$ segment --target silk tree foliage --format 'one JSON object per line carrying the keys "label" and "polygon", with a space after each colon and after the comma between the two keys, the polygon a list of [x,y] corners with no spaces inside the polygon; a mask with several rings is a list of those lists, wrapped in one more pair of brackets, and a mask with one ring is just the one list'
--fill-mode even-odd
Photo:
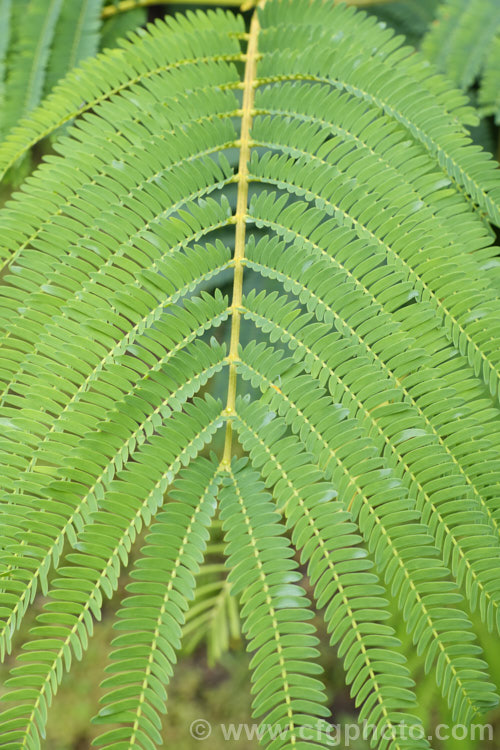
{"label": "silk tree foliage", "polygon": [[430,25],[434,21],[439,4],[438,0],[391,0],[388,2],[376,3],[366,7],[369,11],[375,14],[382,23],[386,23],[399,34],[403,34],[409,43],[418,47],[423,36],[428,32]]}
{"label": "silk tree foliage", "polygon": [[[95,56],[98,50],[116,47],[119,39],[146,22],[147,6],[161,6],[156,0],[121,0],[109,3],[102,0],[0,0],[0,135],[4,136],[19,120],[34,110],[40,102],[69,71],[86,59]],[[238,0],[221,0],[221,4],[238,6]],[[370,4],[370,0],[350,0],[355,4]],[[179,0],[181,5],[188,0]]]}
{"label": "silk tree foliage", "polygon": [[102,0],[80,0],[76,2],[69,0],[2,0],[0,4],[0,90],[1,100],[0,132],[5,133],[24,115],[35,109],[45,94],[72,68],[87,57],[93,56],[97,52],[101,22]]}
{"label": "silk tree foliage", "polygon": [[469,89],[479,80],[479,103],[485,115],[495,115],[496,120],[500,122],[500,7],[497,0],[444,0],[437,8],[435,21],[429,29],[423,41],[422,47],[423,53],[457,84],[465,89]]}
{"label": "silk tree foliage", "polygon": [[[478,119],[461,94],[375,19],[348,7],[271,0],[254,14],[249,31],[238,12],[218,10],[161,21],[73,72],[6,138],[0,148],[1,169],[5,172],[41,139],[73,120],[44,162],[1,211],[2,439],[0,646],[3,658],[10,653],[17,629],[37,593],[43,593],[43,611],[13,666],[0,722],[0,746],[18,750],[42,747],[48,709],[66,671],[83,655],[106,598],[112,596],[138,534],[148,533],[130,572],[95,720],[103,729],[96,746],[117,749],[158,747],[170,678],[212,523],[223,523],[230,589],[241,605],[242,628],[250,648],[254,716],[270,727],[262,742],[272,748],[326,745],[328,719],[312,611],[322,612],[361,716],[384,732],[381,748],[426,748],[429,742],[400,735],[400,723],[417,724],[414,683],[388,619],[393,602],[458,722],[468,724],[498,702],[470,620],[472,610],[496,633],[500,630],[499,458],[500,320],[494,228],[500,225],[500,177],[494,160],[471,143],[466,129]],[[215,397],[211,382],[225,383],[223,398]]]}

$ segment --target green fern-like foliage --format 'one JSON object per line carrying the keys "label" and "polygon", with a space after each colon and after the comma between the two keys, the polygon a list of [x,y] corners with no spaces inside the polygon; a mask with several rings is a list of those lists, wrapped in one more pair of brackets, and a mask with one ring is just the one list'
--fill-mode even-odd
{"label": "green fern-like foliage", "polygon": [[3,0],[0,9],[1,18],[0,63],[0,78],[2,82],[2,112],[0,120],[0,132],[5,133],[24,115],[36,108],[42,98],[68,71],[82,60],[95,54],[98,45],[102,0],[80,0],[76,3],[69,0]]}
{"label": "green fern-like foliage", "polygon": [[223,655],[241,640],[241,622],[237,599],[233,594],[224,558],[225,544],[219,540],[221,531],[220,521],[215,520],[211,526],[211,537],[205,552],[204,562],[198,574],[193,599],[187,611],[183,631],[183,652],[192,653],[201,643],[205,644],[209,664],[214,666],[221,661]]}
{"label": "green fern-like foliage", "polygon": [[70,3],[66,1],[62,7],[55,30],[54,43],[50,59],[45,89],[49,92],[65,74],[83,60],[96,54],[98,47],[101,23],[102,0],[84,0],[78,3]]}
{"label": "green fern-like foliage", "polygon": [[480,80],[479,101],[484,113],[488,115],[495,114],[496,118],[500,118],[500,71],[499,67],[500,33],[500,8],[496,0],[445,0],[438,8],[436,20],[425,36],[422,47],[424,53],[441,71],[446,73],[455,83],[465,89],[469,89],[475,81]]}
{"label": "green fern-like foliage", "polygon": [[438,0],[392,0],[388,2],[383,2],[368,6],[368,10],[374,13],[381,22],[390,25],[399,34],[404,34],[409,43],[418,46],[420,40],[427,31],[435,16],[438,5]]}
{"label": "green fern-like foliage", "polygon": [[480,104],[485,114],[490,115],[494,115],[496,123],[500,123],[500,24],[499,24],[496,36],[488,51],[488,55],[485,67],[485,71],[480,92]]}
{"label": "green fern-like foliage", "polygon": [[74,122],[55,143],[55,150],[0,212],[2,362],[0,464],[2,468],[0,634],[1,656],[10,653],[20,623],[38,591],[44,594],[43,611],[13,666],[0,722],[0,746],[13,750],[39,749],[52,699],[75,658],[81,659],[107,596],[111,598],[137,537],[148,529],[117,617],[102,702],[94,721],[103,728],[96,745],[111,750],[158,747],[169,679],[185,634],[210,591],[195,594],[213,523],[222,525],[228,575],[222,582],[241,605],[241,628],[250,649],[254,716],[266,726],[262,741],[274,749],[316,747],[328,742],[328,718],[311,608],[322,612],[361,717],[378,728],[372,744],[395,750],[426,748],[429,742],[401,734],[402,723],[418,725],[413,679],[389,619],[394,604],[457,721],[467,724],[498,702],[469,615],[474,610],[490,630],[500,632],[500,415],[500,303],[493,273],[498,267],[493,228],[500,225],[500,176],[494,160],[471,143],[467,127],[478,120],[462,94],[376,20],[351,8],[298,0],[271,0],[253,14],[249,32],[238,12],[198,12],[159,22],[71,72],[38,108],[15,127],[0,146],[0,167],[4,173],[41,139]]}

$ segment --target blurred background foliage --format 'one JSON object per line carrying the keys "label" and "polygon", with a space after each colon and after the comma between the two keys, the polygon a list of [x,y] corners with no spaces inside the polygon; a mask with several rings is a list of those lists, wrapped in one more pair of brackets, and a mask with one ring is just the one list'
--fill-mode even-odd
{"label": "blurred background foliage", "polygon": [[[197,5],[156,3],[149,0],[64,0],[14,0],[10,8],[14,14],[9,36],[6,31],[6,4],[0,0],[0,132],[3,136],[16,121],[37,105],[69,68],[101,50],[119,45],[119,39],[161,17],[201,7]],[[185,628],[184,651],[171,685],[166,726],[164,732],[165,746],[186,750],[215,750],[224,744],[219,724],[251,722],[251,698],[246,687],[249,660],[240,633],[237,605],[231,597],[222,556],[219,524],[215,524],[205,565]],[[406,37],[408,43],[420,49],[445,73],[467,92],[482,119],[472,133],[473,140],[498,156],[498,124],[500,120],[500,0],[382,0],[346,0],[351,4],[357,4]],[[89,723],[100,697],[99,684],[109,651],[114,613],[128,583],[125,576],[113,599],[105,604],[102,621],[95,624],[95,631],[84,665],[79,664],[65,677],[50,715],[45,746],[50,750],[86,750],[97,733]],[[417,695],[424,725],[433,729],[440,724],[452,724],[449,713],[431,674],[425,675],[423,658],[416,653],[402,623],[394,613],[392,623],[402,641],[412,674],[417,675]],[[344,683],[343,667],[328,643],[322,616],[315,617],[321,638],[322,662],[331,711],[336,724],[354,724],[357,719],[357,710]],[[493,740],[465,739],[431,740],[434,750],[500,750],[500,708],[481,721],[493,725]],[[44,141],[35,148],[30,159],[16,165],[1,185],[0,202],[7,200],[20,181],[52,150],[50,141]],[[472,615],[493,679],[500,684],[499,644],[496,638],[486,632]],[[188,730],[192,722],[200,718],[212,722],[212,736],[202,741],[193,738]],[[44,601],[39,594],[17,638],[17,649],[21,647]],[[32,80],[21,79],[17,66],[18,55],[31,55]],[[256,747],[258,742],[243,735],[234,745],[243,750]],[[17,651],[0,667],[0,686],[4,683]],[[479,39],[470,21],[488,22],[487,34]],[[53,9],[52,24],[45,24],[42,37],[39,9],[46,15]],[[360,739],[349,744],[356,750],[367,750],[369,743]],[[76,16],[82,21],[78,39],[74,30]],[[255,278],[247,274],[246,287],[255,286]],[[215,380],[213,389],[224,388],[225,383]],[[242,8],[248,17],[251,12],[251,2]],[[219,5],[237,5],[231,0],[223,0]],[[463,37],[469,27],[469,40]]]}

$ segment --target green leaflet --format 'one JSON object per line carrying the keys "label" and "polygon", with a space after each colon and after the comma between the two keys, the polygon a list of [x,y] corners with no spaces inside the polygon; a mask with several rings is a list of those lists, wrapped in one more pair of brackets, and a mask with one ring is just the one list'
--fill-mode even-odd
{"label": "green leaflet", "polygon": [[[43,612],[13,667],[0,724],[0,745],[18,750],[39,750],[51,702],[74,658],[82,658],[106,597],[112,596],[138,535],[151,526],[116,622],[117,634],[96,719],[103,728],[97,744],[110,750],[159,747],[168,685],[177,653],[211,632],[214,658],[240,626],[252,654],[253,708],[269,748],[326,746],[328,729],[310,605],[294,555],[296,549],[340,658],[361,718],[391,733],[379,746],[396,750],[428,747],[398,733],[401,722],[419,725],[413,678],[388,619],[395,611],[458,722],[468,724],[498,702],[468,614],[473,610],[490,631],[500,632],[500,305],[495,277],[499,264],[492,229],[500,224],[500,176],[492,158],[470,143],[467,126],[477,121],[464,96],[374,18],[345,7],[271,0],[255,14],[249,32],[240,14],[218,10],[162,20],[70,72],[0,143],[1,170],[12,165],[40,140],[74,120],[55,140],[52,153],[0,211],[0,348],[0,469],[0,651],[3,659],[15,646],[16,633],[37,592],[45,594]],[[65,4],[57,22],[71,30],[75,60],[96,46],[98,3],[86,3],[76,21]],[[223,522],[227,573],[207,543],[219,520]],[[68,60],[63,56],[47,69],[58,78]],[[305,734],[319,718],[319,736]]]}

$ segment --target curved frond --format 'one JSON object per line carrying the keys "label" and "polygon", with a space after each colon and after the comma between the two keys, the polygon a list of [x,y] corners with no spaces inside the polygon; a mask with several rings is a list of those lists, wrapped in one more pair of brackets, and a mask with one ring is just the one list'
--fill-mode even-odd
{"label": "curved frond", "polygon": [[[396,42],[391,31],[377,28],[375,19],[371,18],[360,24],[360,17],[349,8],[337,9],[337,25],[342,27],[342,33],[332,42],[324,11],[319,4],[306,10],[306,4],[295,3],[285,22],[276,7],[269,3],[264,10],[267,33],[263,35],[263,49],[272,48],[275,54],[264,57],[261,66],[261,73],[269,82],[299,79],[325,83],[363,101],[378,114],[386,114],[405,128],[408,137],[420,145],[424,153],[429,154],[458,189],[468,192],[494,223],[499,224],[499,178],[495,164],[488,155],[475,148],[475,159],[468,159],[470,138],[457,125],[457,120],[467,124],[475,123],[477,119],[470,108],[464,108],[464,98],[448,88],[432,69],[409,48],[399,47],[400,41]],[[364,40],[371,51],[360,66],[358,54]],[[317,59],[322,59],[323,73],[318,74]],[[281,51],[283,34],[285,34],[287,52]],[[336,75],[327,74],[327,70],[336,70]]]}
{"label": "curved frond", "polygon": [[[422,49],[425,55],[460,88],[469,89],[477,79],[484,77],[489,79],[487,87],[480,95],[484,104],[491,104],[496,100],[488,101],[495,69],[499,61],[494,55],[496,38],[500,33],[500,9],[496,0],[446,0],[438,7],[436,20],[423,40]],[[500,81],[497,76],[497,88]]]}
{"label": "curved frond", "polygon": [[16,124],[18,120],[36,108],[42,98],[51,46],[54,37],[56,26],[64,0],[29,0],[23,10],[22,21],[19,26],[20,32],[11,55],[6,80],[4,99],[0,121],[0,129],[3,134]]}
{"label": "curved frond", "polygon": [[[425,350],[412,347],[412,340],[396,322],[383,315],[377,316],[375,324],[365,326],[366,334],[349,327],[347,313],[343,315],[339,305],[344,302],[354,315],[370,317],[369,307],[362,314],[359,307],[352,308],[354,295],[346,296],[333,306],[331,302],[338,298],[334,282],[330,281],[326,299],[322,295],[329,266],[321,261],[310,261],[300,280],[289,277],[288,270],[303,262],[304,248],[297,249],[301,262],[292,249],[284,253],[282,243],[264,240],[248,253],[247,264],[281,281],[325,323],[311,332],[317,362],[308,364],[330,389],[335,398],[346,405],[350,402],[358,416],[374,426],[381,441],[380,449],[397,459],[399,475],[411,488],[420,508],[433,527],[440,525],[439,539],[449,545],[452,513],[461,511],[460,501],[469,493],[477,508],[477,522],[482,525],[480,543],[491,548],[494,559],[498,559],[498,486],[496,481],[498,462],[496,453],[497,437],[497,413],[483,400],[474,400],[468,377],[461,384],[454,372],[445,380],[440,370],[425,366]],[[419,452],[413,454],[414,442],[404,449],[397,433],[395,442],[387,433],[387,422],[393,415],[412,424],[413,431],[408,437],[419,438]],[[280,332],[281,302],[268,308],[261,297],[264,315],[259,317],[266,330],[274,329],[295,347],[296,343],[288,334],[286,325]],[[447,477],[455,476],[452,487],[443,488],[441,501],[447,512],[444,519],[433,499],[435,493],[427,491],[443,471]],[[462,450],[468,446],[473,457],[480,434],[491,439],[480,443],[480,453],[475,455],[481,464],[481,479],[475,474],[475,470],[463,465]],[[470,566],[455,546],[455,560],[460,580],[471,572]],[[343,376],[338,364],[345,365],[353,355],[357,358],[357,379],[349,371]],[[431,464],[425,467],[425,485],[419,481],[419,465],[426,453]],[[483,560],[477,550],[477,542],[471,537],[471,555],[476,558],[479,569],[483,568]],[[325,335],[333,321],[338,328],[345,325],[343,337]],[[383,326],[384,336],[374,349],[370,342]],[[419,369],[409,380],[407,373],[413,358]],[[428,400],[430,393],[442,393],[444,400]],[[381,406],[382,423],[378,422],[373,407]],[[489,615],[498,618],[498,608],[495,604]],[[457,502],[455,509],[449,502],[453,492]],[[460,529],[463,520],[458,512],[457,522]],[[471,431],[471,424],[477,420],[477,430]],[[337,249],[336,264],[343,259]],[[325,368],[317,373],[318,360]],[[488,600],[490,605],[498,599],[496,595]],[[448,560],[452,551],[449,547],[445,554]],[[494,573],[490,582],[496,588]],[[460,413],[451,411],[453,403]],[[373,393],[365,390],[368,382]],[[302,347],[303,357],[309,353]],[[370,394],[370,403],[363,404]],[[318,342],[322,332],[324,341]],[[254,310],[253,299],[248,298]],[[323,348],[323,357],[317,354]]]}
{"label": "curved frond", "polygon": [[165,509],[157,515],[139,559],[131,572],[133,582],[127,585],[128,593],[117,616],[115,627],[120,633],[114,640],[110,658],[112,663],[105,669],[110,675],[101,685],[109,690],[101,700],[103,707],[93,722],[101,724],[120,724],[120,727],[106,731],[93,743],[110,750],[122,748],[126,742],[130,747],[149,748],[152,743],[162,744],[159,732],[159,715],[165,713],[166,688],[180,645],[181,628],[185,617],[186,602],[193,598],[196,574],[202,561],[208,536],[207,529],[214,513],[219,466],[203,459],[197,459],[181,472]]}
{"label": "curved frond", "polygon": [[491,45],[486,63],[484,75],[479,94],[479,102],[485,114],[495,116],[495,121],[500,123],[500,27],[496,36]]}
{"label": "curved frond", "polygon": [[50,57],[45,88],[48,92],[70,71],[88,57],[94,57],[98,49],[101,18],[102,0],[81,0],[77,3],[65,0],[55,30],[55,42]]}
{"label": "curved frond", "polygon": [[426,35],[423,44],[423,52],[440,70],[444,72],[458,85],[465,89],[469,89],[479,81],[478,102],[482,115],[494,115],[497,122],[500,118],[500,11],[495,0],[474,0],[470,3],[463,0],[447,0],[439,6],[436,21]]}
{"label": "curved frond", "polygon": [[[434,657],[441,665],[436,671],[436,679],[455,714],[472,718],[478,709],[484,709],[496,702],[493,687],[482,676],[485,663],[472,657],[480,651],[475,644],[472,648],[469,669],[463,669],[452,654],[456,644],[473,640],[471,623],[464,612],[455,606],[461,599],[455,588],[446,581],[450,574],[437,559],[430,532],[421,522],[418,514],[386,462],[378,458],[368,439],[357,424],[349,425],[346,411],[339,407],[335,412],[326,409],[329,398],[307,376],[285,377],[278,359],[260,346],[253,352],[243,353],[241,372],[271,393],[271,403],[285,418],[339,492],[343,506],[351,511],[380,570],[392,584],[391,588],[420,653],[427,651],[426,668],[430,668]],[[419,591],[431,593],[442,606],[430,610]],[[269,387],[277,378],[280,383],[278,390]],[[401,429],[395,422],[395,434],[401,435]],[[269,381],[267,375],[262,378],[262,369],[269,373]],[[409,432],[407,439],[418,436]]]}
{"label": "curved frond", "polygon": [[[80,69],[71,71],[31,116],[21,122],[0,145],[0,173],[2,174],[37,142],[55,132],[61,126],[120,93],[129,91],[132,97],[137,90],[145,95],[144,88],[151,90],[165,89],[166,80],[170,83],[172,71],[184,72],[191,81],[194,71],[208,79],[213,87],[215,82],[213,76],[217,69],[224,78],[217,83],[225,86],[236,79],[226,65],[217,65],[218,61],[241,61],[241,51],[237,36],[244,33],[242,18],[219,11],[205,14],[197,13],[195,25],[170,18],[161,25],[157,24],[147,36],[136,36],[131,40],[121,40],[121,48],[106,51],[93,60],[84,62]],[[206,62],[212,62],[212,69],[206,67]],[[185,86],[179,86],[179,91],[185,91]]]}
{"label": "curved frond", "polygon": [[304,589],[297,584],[301,577],[293,558],[293,549],[285,536],[272,500],[255,472],[245,469],[237,471],[235,466],[230,472],[230,481],[223,484],[220,499],[220,515],[225,527],[226,549],[234,595],[239,595],[242,606],[243,631],[248,641],[248,650],[254,653],[249,667],[252,671],[253,718],[259,718],[263,741],[277,749],[290,746],[309,747],[308,739],[321,746],[325,740],[327,725],[319,720],[329,714],[324,705],[326,698],[323,687],[317,676],[322,670],[316,663],[317,656],[315,628],[309,621],[313,616]]}
{"label": "curved frond", "polygon": [[[391,378],[393,387],[397,385],[399,392],[399,413],[412,413],[415,420],[421,419],[426,429],[433,456],[439,455],[441,463],[462,478],[462,487],[467,486],[476,500],[478,514],[482,509],[483,520],[491,529],[484,529],[486,538],[490,536],[492,547],[498,544],[499,507],[498,486],[496,482],[497,460],[495,436],[497,432],[496,412],[484,397],[484,393],[473,388],[473,381],[463,361],[452,351],[445,349],[438,352],[421,371],[420,377],[398,379],[396,371]],[[350,348],[331,329],[327,323],[311,325],[312,314],[302,315],[295,303],[274,293],[270,295],[250,293],[243,301],[242,308],[243,315],[268,334],[272,341],[281,340],[289,346],[295,363],[303,363],[304,368],[329,390],[330,394],[364,421],[370,432],[384,440],[386,454],[398,460],[400,477],[411,487],[414,480],[414,470],[408,470],[405,457],[396,443],[391,440],[378,420],[376,410],[365,405],[357,385],[357,378],[348,377],[339,370],[339,362],[344,363],[351,353]],[[484,424],[492,443],[488,446],[478,439],[477,433],[471,430],[472,415],[479,424]],[[360,385],[364,386],[369,377],[377,378],[366,360],[359,367]],[[380,398],[386,398],[391,391],[388,383],[383,384]],[[428,400],[430,392],[440,394],[437,403]],[[362,361],[362,354],[368,354],[367,349],[359,351],[357,358],[358,366]],[[436,364],[448,364],[448,371],[436,368]],[[463,412],[449,412],[453,403]],[[459,399],[456,387],[462,385],[463,396]],[[402,351],[410,343],[403,339]],[[373,381],[373,396],[378,392]],[[458,381],[458,373],[462,375],[462,381]]]}
{"label": "curved frond", "polygon": [[[105,494],[107,485],[130,459],[136,459],[146,441],[177,411],[222,367],[225,355],[223,346],[208,347],[199,341],[189,356],[181,350],[177,355],[175,348],[163,357],[156,366],[148,372],[132,393],[112,402],[113,411],[88,438],[84,438],[78,446],[69,450],[67,467],[60,469],[70,482],[75,481],[74,491],[69,493],[67,485],[49,487],[50,503],[43,503],[44,521],[43,534],[39,510],[33,509],[30,495],[16,495],[15,501],[2,508],[2,548],[6,551],[14,547],[20,538],[38,563],[34,566],[31,560],[23,558],[18,561],[4,554],[3,560],[11,569],[8,578],[3,579],[0,600],[9,605],[10,613],[0,624],[0,648],[9,650],[14,631],[20,624],[27,607],[33,600],[39,585],[46,594],[48,573],[52,564],[57,566],[66,538],[73,543],[77,533],[91,518]],[[45,456],[48,462],[58,445],[46,448]],[[107,397],[114,391],[106,380],[104,386]],[[124,377],[126,370],[122,369],[119,376]],[[40,495],[47,494],[40,486]],[[179,372],[183,377],[179,383]]]}
{"label": "curved frond", "polygon": [[[47,711],[65,670],[70,670],[73,655],[80,659],[93,629],[93,617],[99,619],[104,595],[110,598],[117,585],[120,568],[127,563],[131,546],[144,525],[149,524],[163,502],[164,494],[182,465],[187,465],[211,438],[221,424],[221,406],[212,399],[203,403],[198,399],[183,413],[172,415],[164,427],[159,428],[143,451],[141,459],[127,465],[117,478],[109,483],[105,497],[99,504],[99,510],[78,536],[74,545],[76,551],[65,558],[70,565],[60,567],[42,614],[38,618],[38,624],[32,631],[32,638],[26,645],[26,653],[21,654],[6,685],[15,688],[2,698],[6,701],[14,701],[22,705],[4,711],[1,716],[2,739],[18,743],[19,748],[37,748],[47,719]],[[75,476],[69,484],[63,483],[62,491],[70,494],[79,490],[81,479]]]}
{"label": "curved frond", "polygon": [[204,563],[197,576],[195,593],[187,611],[183,631],[183,651],[190,654],[203,643],[206,647],[208,664],[213,665],[219,663],[223,654],[230,650],[235,643],[239,643],[241,638],[241,625],[238,604],[232,593],[232,588],[228,578],[228,572],[223,560],[224,544],[220,542],[221,524],[218,519],[212,523],[210,540],[207,545]]}
{"label": "curved frond", "polygon": [[[371,694],[370,700],[365,702],[360,713],[360,720],[376,727],[376,736],[393,737],[392,748],[406,747],[405,740],[397,734],[403,724],[418,725],[418,719],[408,712],[416,703],[404,657],[398,651],[400,644],[392,628],[383,623],[390,617],[376,575],[370,572],[372,564],[360,547],[355,525],[350,522],[350,514],[317,468],[308,463],[309,455],[300,451],[295,440],[283,436],[286,430],[285,422],[263,407],[256,409],[240,402],[237,429],[244,446],[249,452],[254,465],[260,467],[268,485],[273,486],[276,501],[286,516],[288,526],[293,529],[292,541],[302,552],[302,562],[308,563],[308,574],[314,586],[318,606],[326,607],[325,615],[331,635],[331,644],[339,646],[339,655],[344,658],[348,684],[352,684],[351,693],[359,706]],[[417,746],[427,747],[426,741]]]}

